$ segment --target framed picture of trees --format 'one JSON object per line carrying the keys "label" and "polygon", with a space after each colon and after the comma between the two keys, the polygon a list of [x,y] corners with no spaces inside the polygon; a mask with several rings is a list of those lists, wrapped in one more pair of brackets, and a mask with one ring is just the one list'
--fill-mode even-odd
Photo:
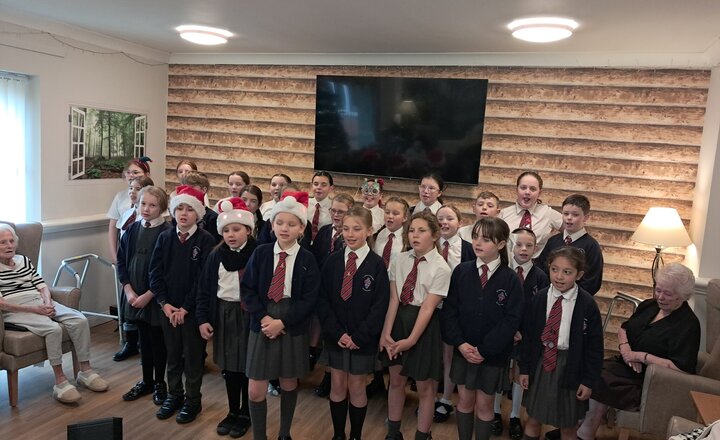
{"label": "framed picture of trees", "polygon": [[147,115],[78,106],[71,106],[69,117],[70,127],[70,149],[68,170],[70,180],[117,178],[122,176],[123,168],[128,159],[145,156],[145,149],[147,122]]}

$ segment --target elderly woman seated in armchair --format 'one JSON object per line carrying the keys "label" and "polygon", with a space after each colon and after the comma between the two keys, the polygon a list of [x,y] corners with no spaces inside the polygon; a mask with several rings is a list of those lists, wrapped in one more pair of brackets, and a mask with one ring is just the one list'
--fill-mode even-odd
{"label": "elderly woman seated in armchair", "polygon": [[62,367],[62,327],[57,323],[62,323],[67,330],[74,345],[80,365],[80,371],[75,382],[97,392],[107,391],[108,383],[92,370],[89,362],[90,356],[90,331],[87,319],[80,312],[53,301],[47,286],[27,257],[16,254],[18,238],[13,228],[6,224],[0,224],[0,311],[3,316],[4,322],[20,326],[37,335],[44,337],[49,361],[55,374],[55,384],[52,395],[59,401],[65,403],[77,402],[81,397],[76,388],[67,380]]}
{"label": "elderly woman seated in armchair", "polygon": [[594,439],[598,427],[608,407],[625,410],[636,411],[640,405],[645,370],[648,365],[653,364],[663,367],[695,374],[696,365],[700,342],[701,330],[699,321],[687,302],[693,294],[695,280],[691,270],[677,263],[673,263],[663,267],[657,274],[654,297],[642,302],[634,313],[621,327],[618,332],[620,357],[605,361],[600,381],[593,390],[590,403],[590,410],[578,431],[578,437],[587,440]]}

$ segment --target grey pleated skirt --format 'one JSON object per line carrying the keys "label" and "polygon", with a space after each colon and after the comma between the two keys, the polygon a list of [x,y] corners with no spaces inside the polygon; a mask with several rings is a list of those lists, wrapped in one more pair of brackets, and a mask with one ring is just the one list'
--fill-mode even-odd
{"label": "grey pleated skirt", "polygon": [[[506,384],[509,380],[508,371],[507,367],[501,367],[482,364],[470,364],[456,348],[453,352],[453,357],[450,372],[450,377],[454,383],[465,386],[469,390],[478,390],[489,395],[504,391]],[[505,365],[509,365],[508,361]]]}
{"label": "grey pleated skirt", "polygon": [[[384,350],[380,355],[383,366],[402,365],[401,374],[419,381],[432,379],[438,381],[442,378],[442,345],[439,315],[436,309],[427,327],[415,345],[391,361]],[[416,322],[420,307],[412,305],[400,305],[398,309],[391,333],[392,338],[396,341],[407,338],[411,333]]]}
{"label": "grey pleated skirt", "polygon": [[567,360],[567,350],[559,350],[556,369],[551,372],[545,372],[542,367],[542,360],[539,362],[530,387],[524,396],[523,403],[527,410],[529,416],[534,418],[541,423],[563,428],[575,427],[584,416],[588,409],[588,401],[581,401],[576,398],[577,389],[562,388],[562,381]]}
{"label": "grey pleated skirt", "polygon": [[376,354],[364,354],[360,353],[356,350],[351,350],[344,348],[326,348],[325,353],[327,353],[328,367],[343,371],[353,375],[365,375],[374,372],[375,366]]}
{"label": "grey pleated skirt", "polygon": [[[305,376],[309,371],[309,337],[307,333],[297,335],[285,334],[273,340],[266,337],[263,333],[250,330],[248,338],[247,361],[246,375],[251,379],[260,380],[266,380],[282,378],[297,378]],[[283,319],[287,314],[291,305],[291,299],[284,299],[277,303],[271,302],[267,308],[268,315],[277,319]]]}
{"label": "grey pleated skirt", "polygon": [[214,328],[213,343],[213,358],[214,362],[219,368],[233,372],[245,373],[247,358],[249,323],[246,313],[242,310],[240,302],[232,302],[219,299],[218,302],[217,321]]}

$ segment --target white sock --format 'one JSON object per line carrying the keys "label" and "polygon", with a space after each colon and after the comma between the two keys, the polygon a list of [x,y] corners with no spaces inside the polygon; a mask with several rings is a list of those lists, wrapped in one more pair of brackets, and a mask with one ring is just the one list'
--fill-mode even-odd
{"label": "white sock", "polygon": [[501,414],[501,405],[503,398],[503,394],[501,393],[496,393],[495,397],[494,408],[494,412],[497,414]]}
{"label": "white sock", "polygon": [[510,418],[520,418],[520,410],[522,401],[523,391],[522,387],[518,383],[513,383],[512,394],[512,406]]}

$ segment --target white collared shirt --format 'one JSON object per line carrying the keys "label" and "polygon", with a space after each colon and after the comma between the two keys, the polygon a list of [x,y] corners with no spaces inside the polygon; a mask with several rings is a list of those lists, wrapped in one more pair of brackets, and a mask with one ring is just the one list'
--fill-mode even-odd
{"label": "white collared shirt", "polygon": [[[197,224],[193,224],[189,230],[187,231],[189,234],[186,240],[189,240],[194,234],[198,229]],[[176,236],[178,236],[179,238],[179,234],[182,232],[179,227],[176,226]]]}
{"label": "white collared shirt", "polygon": [[470,243],[472,243],[472,232],[475,225],[475,223],[472,224],[463,226],[459,228],[458,233],[461,239],[466,241]]}
{"label": "white collared shirt", "polygon": [[332,219],[329,211],[332,204],[332,200],[330,197],[326,197],[326,198],[318,202],[315,198],[310,198],[308,201],[307,218],[307,222],[311,224],[316,210],[316,206],[319,202],[320,205],[320,212],[318,224],[318,229],[332,222]]}
{"label": "white collared shirt", "polygon": [[445,242],[449,242],[448,254],[448,258],[447,262],[450,268],[454,270],[454,269],[461,261],[462,244],[462,240],[458,234],[456,234],[448,239],[440,238],[440,251],[442,257],[442,252]]}
{"label": "white collared shirt", "polygon": [[388,238],[391,233],[394,235],[388,267],[388,271],[392,267],[393,263],[397,256],[402,252],[403,246],[403,240],[402,236],[403,230],[401,226],[397,231],[393,232],[386,228],[382,229],[378,234],[375,241],[374,248],[375,253],[382,257],[385,246],[387,244]]}
{"label": "white collared shirt", "polygon": [[572,242],[576,241],[586,234],[586,232],[585,228],[581,228],[581,229],[575,232],[576,233],[568,234],[566,230],[563,233],[563,240],[564,240],[569,236],[572,240]]}
{"label": "white collared shirt", "polygon": [[435,215],[437,212],[442,206],[442,204],[438,201],[436,200],[432,205],[428,206],[430,207],[426,206],[421,199],[415,207],[412,214],[415,214],[423,211],[427,208],[429,208],[431,212]]}
{"label": "white collared shirt", "polygon": [[[223,264],[221,263],[218,268],[218,286],[217,297],[226,301],[233,302],[240,302],[240,276],[239,271],[227,271]],[[246,241],[241,247],[231,250],[238,253],[247,245]]]}
{"label": "white collared shirt", "polygon": [[563,297],[562,304],[562,313],[560,327],[558,337],[558,350],[567,350],[569,347],[569,336],[572,317],[578,293],[578,287],[576,283],[575,286],[564,293],[559,292],[555,287],[551,285],[548,291],[546,309],[546,321],[548,318],[551,310],[554,303],[558,297]]}
{"label": "white collared shirt", "polygon": [[384,218],[384,209],[377,205],[369,209],[371,213],[372,217],[372,222],[373,232],[379,231],[385,223]]}
{"label": "white collared shirt", "polygon": [[353,251],[353,250],[346,246],[344,250],[344,262],[346,267],[348,260],[348,256],[350,252],[354,252],[357,256],[355,263],[358,269],[362,263],[369,253],[370,251],[369,245],[365,244],[358,249]]}
{"label": "white collared shirt", "polygon": [[285,272],[285,281],[283,294],[283,298],[291,298],[292,288],[292,278],[295,260],[300,248],[299,242],[295,242],[290,248],[283,250],[280,246],[278,242],[275,242],[273,250],[274,251],[273,274],[280,260],[279,254],[282,252],[286,252],[287,256],[285,260],[286,265]]}
{"label": "white collared shirt", "polygon": [[[532,258],[536,258],[540,255],[546,243],[552,234],[553,230],[559,230],[562,226],[562,215],[558,212],[552,209],[549,205],[543,204],[537,204],[529,210],[531,215],[532,229],[537,238],[537,249]],[[524,214],[525,210],[516,203],[501,210],[498,217],[507,223],[511,231],[518,228]],[[507,246],[509,254],[512,259],[512,249],[514,246],[514,234],[510,235],[511,246]]]}
{"label": "white collared shirt", "polygon": [[[425,299],[430,294],[434,294],[442,297],[446,297],[448,292],[451,273],[451,269],[439,253],[434,247],[431,251],[424,255],[426,261],[421,261],[418,265],[418,270],[417,279],[413,296],[413,300],[409,304],[417,306],[421,306]],[[415,260],[415,251],[412,249],[398,255],[394,263],[390,266],[389,275],[390,281],[395,283],[398,298],[401,298],[402,288],[405,280],[411,271]]]}
{"label": "white collared shirt", "polygon": [[481,276],[482,274],[482,270],[481,268],[484,263],[488,268],[487,277],[488,281],[500,265],[501,263],[501,258],[498,256],[496,259],[488,263],[483,262],[480,258],[476,258],[476,266],[478,271],[478,275]]}
{"label": "white collared shirt", "polygon": [[523,271],[523,280],[526,278],[529,272],[533,266],[533,262],[532,259],[527,261],[526,263],[522,264],[517,263],[515,259],[513,257],[511,260],[511,267],[513,271],[517,273],[517,269],[518,267],[522,267]]}
{"label": "white collared shirt", "polygon": [[[167,220],[161,215],[149,221],[150,225],[149,228],[154,228],[159,226],[167,222]],[[142,220],[144,227],[145,220]]]}

